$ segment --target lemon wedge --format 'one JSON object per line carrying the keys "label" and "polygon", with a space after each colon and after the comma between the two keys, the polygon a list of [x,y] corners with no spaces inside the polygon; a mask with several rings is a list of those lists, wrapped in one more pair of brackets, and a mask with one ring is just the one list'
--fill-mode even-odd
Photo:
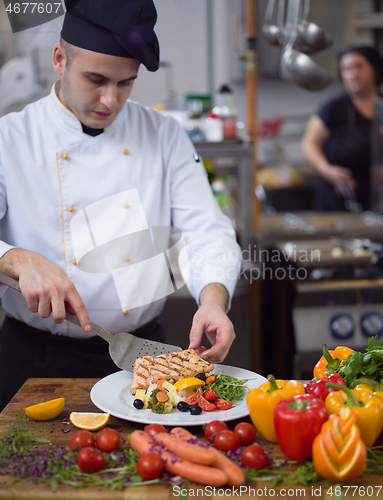
{"label": "lemon wedge", "polygon": [[187,378],[181,379],[176,382],[175,381],[174,387],[176,387],[177,391],[180,396],[183,396],[188,397],[194,393],[197,388],[203,385],[205,385],[205,382],[198,378],[194,377],[189,377]]}
{"label": "lemon wedge", "polygon": [[60,398],[41,403],[25,408],[25,411],[27,415],[35,420],[42,421],[46,420],[50,420],[58,416],[62,411],[64,407],[65,403],[65,398]]}
{"label": "lemon wedge", "polygon": [[98,430],[105,426],[108,422],[110,418],[110,413],[103,413],[81,412],[70,412],[69,418],[72,424],[81,429],[93,431]]}

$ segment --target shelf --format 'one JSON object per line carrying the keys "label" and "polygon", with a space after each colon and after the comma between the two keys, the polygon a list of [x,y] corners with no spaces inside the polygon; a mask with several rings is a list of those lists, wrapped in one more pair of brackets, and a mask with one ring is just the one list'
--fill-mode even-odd
{"label": "shelf", "polygon": [[366,14],[356,19],[355,20],[355,27],[361,29],[359,28],[374,29],[383,29],[383,12],[373,12],[375,13]]}

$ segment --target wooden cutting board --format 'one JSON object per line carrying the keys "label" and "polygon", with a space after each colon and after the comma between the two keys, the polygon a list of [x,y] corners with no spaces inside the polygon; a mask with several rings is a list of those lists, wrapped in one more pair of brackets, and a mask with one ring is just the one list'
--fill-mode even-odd
{"label": "wooden cutting board", "polygon": [[[16,416],[24,414],[25,407],[42,402],[61,397],[66,399],[65,407],[61,415],[52,421],[43,422],[29,421],[28,427],[36,436],[50,439],[54,444],[68,446],[70,437],[77,429],[72,425],[63,424],[63,419],[68,419],[71,411],[99,411],[90,400],[90,390],[98,379],[44,379],[40,378],[27,381],[0,415],[0,436],[12,425]],[[54,494],[48,484],[31,485],[24,481],[7,487],[0,484],[0,500],[106,500],[164,500],[180,498],[180,496],[174,495],[171,486],[154,485],[139,487],[129,487],[122,491],[113,491],[103,487],[75,488],[61,485]],[[237,490],[237,494],[230,488],[222,488],[214,494],[213,490],[201,485],[190,486],[189,498],[224,498],[237,496],[242,499],[258,499],[272,496],[265,492],[271,485],[262,481],[251,481],[246,486],[246,490]],[[274,492],[274,497],[333,499],[335,498],[335,485],[323,481],[306,487],[299,485],[279,485]],[[361,498],[383,498],[383,477],[379,476],[366,475],[350,483],[350,489],[343,488],[344,498],[356,499]],[[125,440],[134,429],[144,429],[143,425],[111,417],[109,426],[121,431],[121,435]],[[261,436],[257,436],[257,441],[271,451],[274,457],[284,458],[278,446],[266,443]],[[194,434],[202,438],[203,434],[201,426],[187,428]],[[233,429],[238,420],[227,423]],[[0,482],[9,478],[0,477]],[[227,494],[223,495],[225,489]]]}

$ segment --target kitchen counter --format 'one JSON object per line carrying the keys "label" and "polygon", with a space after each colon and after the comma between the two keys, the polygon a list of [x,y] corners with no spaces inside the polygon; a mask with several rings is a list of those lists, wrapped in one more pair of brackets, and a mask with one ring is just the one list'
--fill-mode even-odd
{"label": "kitchen counter", "polygon": [[[11,426],[17,415],[24,415],[24,407],[60,397],[65,397],[65,407],[61,415],[52,421],[38,422],[31,420],[27,423],[28,427],[36,436],[50,439],[54,444],[68,446],[70,437],[76,429],[71,425],[63,425],[63,419],[68,419],[70,412],[99,411],[90,400],[90,390],[98,379],[44,379],[40,378],[27,381],[0,415],[0,436]],[[55,494],[48,484],[29,484],[27,480],[7,486],[0,484],[0,499],[57,500],[110,500],[157,500],[177,498],[178,494],[173,495],[172,487],[161,485],[154,485],[138,487],[129,487],[122,491],[113,491],[103,487],[74,488],[67,486],[60,486]],[[335,498],[335,485],[324,481],[304,487],[296,484],[280,485],[272,491],[267,491],[271,484],[263,481],[251,481],[241,491],[237,487],[236,492],[230,487],[217,489],[214,496],[212,489],[200,485],[190,486],[193,491],[189,491],[189,498],[215,498],[233,496],[256,499],[271,496],[279,497],[284,496],[292,498],[303,497],[325,499]],[[383,498],[383,476],[365,475],[350,483],[350,489],[343,488],[344,498]],[[144,425],[111,417],[109,426],[121,431],[121,436],[126,439],[129,433],[136,429],[143,429]],[[283,458],[278,446],[266,444],[275,458]],[[202,438],[202,430],[200,426],[188,428],[195,434]],[[228,422],[230,428],[233,428],[237,421]],[[257,442],[264,444],[262,437],[258,435]],[[71,430],[64,434],[62,428]],[[0,481],[8,479],[0,476]]]}

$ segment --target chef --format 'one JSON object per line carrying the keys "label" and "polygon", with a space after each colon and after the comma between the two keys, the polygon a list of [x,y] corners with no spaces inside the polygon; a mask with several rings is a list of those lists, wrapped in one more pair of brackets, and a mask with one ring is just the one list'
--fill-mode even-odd
{"label": "chef", "polygon": [[[174,120],[128,99],[142,64],[150,71],[157,70],[159,63],[159,45],[153,29],[157,16],[152,0],[68,0],[60,41],[54,48],[53,59],[54,69],[61,77],[47,97],[29,105],[21,112],[5,115],[0,122],[0,272],[18,280],[22,294],[2,285],[2,304],[7,314],[0,335],[0,410],[29,377],[103,377],[118,370],[109,356],[107,343],[90,332],[90,321],[101,325],[113,333],[127,331],[144,338],[166,342],[160,317],[167,296],[181,286],[175,266],[177,259],[182,278],[199,305],[190,330],[190,345],[209,361],[220,362],[225,358],[235,337],[234,328],[227,315],[240,267],[240,252],[231,223],[221,212],[212,195],[203,166],[186,134]],[[64,321],[66,310],[78,316],[80,327]],[[200,344],[204,331],[212,345],[208,350]]]}

